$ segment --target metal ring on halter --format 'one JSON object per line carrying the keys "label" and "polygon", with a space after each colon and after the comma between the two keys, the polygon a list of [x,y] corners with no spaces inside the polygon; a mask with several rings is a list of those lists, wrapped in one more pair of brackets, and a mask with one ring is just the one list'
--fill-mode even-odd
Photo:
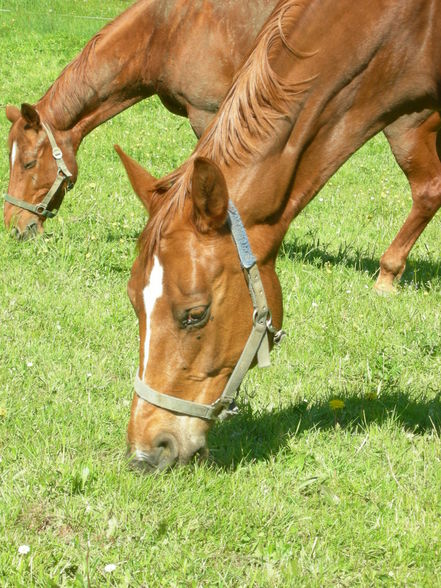
{"label": "metal ring on halter", "polygon": [[271,330],[273,328],[272,321],[272,314],[270,310],[268,310],[267,316],[266,323],[268,330]]}
{"label": "metal ring on halter", "polygon": [[54,147],[52,150],[52,154],[54,158],[54,159],[58,160],[62,159],[62,152],[60,148],[58,147]]}
{"label": "metal ring on halter", "polygon": [[35,206],[35,212],[38,214],[43,215],[46,210],[46,206],[42,204],[39,204]]}
{"label": "metal ring on halter", "polygon": [[253,318],[252,316],[253,324],[253,325],[260,324],[264,324],[261,322],[262,318],[266,318],[268,315],[266,314],[259,317],[259,309],[255,308],[253,312]]}
{"label": "metal ring on halter", "polygon": [[272,323],[272,316],[271,311],[268,311],[268,317],[266,323],[267,328],[268,332],[272,334],[273,338],[273,342],[275,345],[279,345],[283,339],[287,334],[283,329],[277,330],[275,328]]}

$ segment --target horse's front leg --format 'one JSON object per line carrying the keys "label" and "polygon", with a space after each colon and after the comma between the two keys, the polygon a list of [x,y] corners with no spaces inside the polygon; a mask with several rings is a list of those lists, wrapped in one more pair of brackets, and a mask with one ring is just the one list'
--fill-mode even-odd
{"label": "horse's front leg", "polygon": [[406,175],[410,184],[413,202],[409,215],[395,238],[380,260],[380,273],[374,287],[381,293],[389,293],[395,290],[393,282],[403,274],[409,252],[418,238],[441,205],[441,166],[440,157],[441,153],[439,132],[441,127],[441,119],[439,113],[426,112],[413,115],[402,117],[384,130],[398,164]]}

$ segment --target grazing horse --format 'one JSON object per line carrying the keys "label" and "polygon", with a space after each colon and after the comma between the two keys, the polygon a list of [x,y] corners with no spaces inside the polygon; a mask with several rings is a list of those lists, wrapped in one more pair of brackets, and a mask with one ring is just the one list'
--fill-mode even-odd
{"label": "grazing horse", "polygon": [[[66,190],[74,185],[77,175],[76,153],[83,138],[97,126],[139,101],[156,93],[171,112],[188,117],[196,135],[200,136],[215,114],[230,85],[235,72],[250,49],[257,34],[277,0],[206,0],[199,2],[188,0],[140,0],[94,36],[81,53],[64,71],[35,106],[24,104],[21,109],[9,105],[5,112],[12,125],[9,135],[10,167],[9,195],[4,207],[4,220],[7,227],[14,223],[15,235],[23,239],[42,229],[45,219],[54,215],[60,206]],[[380,262],[381,270],[375,287],[381,291],[393,291],[393,279],[401,277],[409,251],[431,217],[429,213],[420,221],[417,210],[429,202],[436,202],[439,195],[440,166],[437,145],[440,116],[428,109],[416,114],[403,113],[401,119],[384,130],[394,154],[410,183],[414,205],[411,214]],[[429,212],[434,213],[436,208],[432,206]]]}
{"label": "grazing horse", "polygon": [[[257,359],[267,360],[267,341],[280,336],[283,297],[274,267],[278,250],[290,223],[353,152],[388,125],[398,133],[411,113],[441,108],[441,2],[437,0],[338,0],[310,0],[302,4],[299,0],[281,0],[260,33],[256,45],[237,76],[214,121],[210,124],[189,160],[169,176],[157,181],[117,147],[134,189],[151,214],[139,242],[139,250],[127,289],[139,320],[140,345],[138,369],[128,431],[129,450],[134,463],[148,470],[167,467],[205,451],[206,434],[213,419],[228,412],[228,406],[247,368]],[[410,162],[414,173],[429,177],[425,191],[416,199],[402,234],[402,243],[390,258],[386,270],[395,274],[401,271],[405,249],[441,204],[439,162],[429,171],[424,155],[436,146],[423,145]],[[404,161],[415,146],[403,143],[399,157]]]}

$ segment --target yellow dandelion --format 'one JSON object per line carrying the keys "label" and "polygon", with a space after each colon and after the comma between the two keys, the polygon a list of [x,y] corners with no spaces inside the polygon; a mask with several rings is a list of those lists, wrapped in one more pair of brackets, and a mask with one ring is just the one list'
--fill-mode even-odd
{"label": "yellow dandelion", "polygon": [[343,400],[339,399],[334,399],[329,401],[329,405],[332,410],[339,410],[344,408],[345,406],[345,404]]}
{"label": "yellow dandelion", "polygon": [[6,409],[4,407],[0,407],[0,417],[5,417],[7,413],[6,414]]}

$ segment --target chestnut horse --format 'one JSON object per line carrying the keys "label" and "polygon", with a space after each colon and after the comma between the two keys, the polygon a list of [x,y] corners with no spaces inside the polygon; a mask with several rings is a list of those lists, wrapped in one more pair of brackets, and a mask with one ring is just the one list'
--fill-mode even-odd
{"label": "chestnut horse", "polygon": [[[15,224],[15,235],[24,238],[42,229],[46,217],[53,216],[60,206],[66,189],[75,183],[78,171],[75,156],[83,138],[97,126],[139,101],[156,93],[170,111],[188,117],[196,135],[200,136],[217,110],[231,83],[232,78],[276,1],[272,0],[242,0],[193,2],[189,0],[140,0],[94,36],[81,53],[63,72],[43,97],[35,106],[7,107],[6,114],[12,125],[9,135],[10,165],[9,198],[4,207],[5,225]],[[409,181],[416,206],[438,198],[439,159],[437,149],[437,138],[440,125],[439,114],[427,110],[415,115],[407,115],[384,130],[394,154]],[[413,211],[380,263],[381,270],[375,287],[381,291],[393,290],[393,280],[402,274],[408,253],[430,218],[423,223],[415,223]],[[54,159],[48,133],[53,135],[54,144],[61,149],[63,160]],[[397,250],[401,260],[397,265]]]}
{"label": "chestnut horse", "polygon": [[[189,460],[195,453],[205,451],[206,435],[213,418],[226,411],[241,378],[259,351],[266,357],[265,342],[282,323],[282,295],[275,269],[276,253],[291,222],[352,153],[389,124],[396,134],[405,126],[408,114],[441,108],[441,3],[437,0],[338,0],[311,0],[302,4],[297,0],[284,0],[277,6],[259,36],[254,49],[237,76],[219,112],[202,137],[189,160],[175,172],[157,181],[117,147],[134,188],[151,214],[139,243],[139,254],[133,265],[128,291],[139,320],[140,346],[138,371],[128,430],[129,450],[135,464],[150,470]],[[397,275],[402,269],[409,245],[440,206],[440,163],[435,153],[434,133],[429,144],[401,141],[399,161],[408,161],[415,175],[427,177],[427,186],[415,200],[410,215],[387,259],[386,273]]]}

